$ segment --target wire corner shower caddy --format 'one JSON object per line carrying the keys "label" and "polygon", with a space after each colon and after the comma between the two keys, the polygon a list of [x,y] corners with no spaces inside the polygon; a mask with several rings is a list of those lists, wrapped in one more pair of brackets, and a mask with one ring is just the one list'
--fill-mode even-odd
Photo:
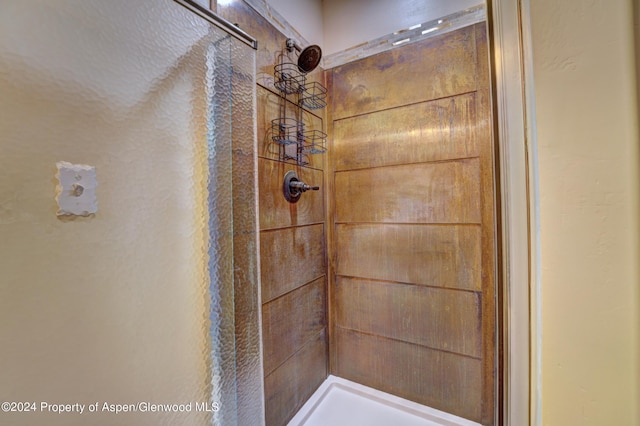
{"label": "wire corner shower caddy", "polygon": [[[279,63],[274,66],[274,85],[280,94],[278,118],[271,120],[272,140],[279,145],[280,159],[284,161],[292,160],[300,166],[308,164],[306,157],[311,154],[320,154],[326,152],[326,133],[316,129],[308,129],[303,122],[303,113],[304,109],[312,110],[326,108],[327,89],[317,81],[307,82],[307,74],[317,67],[321,58],[321,49],[315,45],[309,46],[303,50],[291,39],[287,39],[285,48],[279,58]],[[294,49],[299,53],[297,63],[291,62],[287,53],[291,53]],[[292,114],[287,114],[287,102],[294,105]]]}

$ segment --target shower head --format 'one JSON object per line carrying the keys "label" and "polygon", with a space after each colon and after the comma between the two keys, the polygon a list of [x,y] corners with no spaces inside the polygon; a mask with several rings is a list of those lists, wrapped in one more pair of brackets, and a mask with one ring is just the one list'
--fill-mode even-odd
{"label": "shower head", "polygon": [[308,73],[314,70],[319,64],[322,56],[322,52],[319,46],[315,45],[311,45],[303,49],[298,58],[298,67],[302,72]]}
{"label": "shower head", "polygon": [[314,70],[319,64],[322,56],[322,52],[320,47],[316,45],[312,45],[308,46],[304,49],[301,49],[299,45],[297,45],[293,39],[287,39],[286,44],[287,49],[291,52],[294,48],[299,53],[298,60],[298,67],[300,71],[304,73],[308,73]]}

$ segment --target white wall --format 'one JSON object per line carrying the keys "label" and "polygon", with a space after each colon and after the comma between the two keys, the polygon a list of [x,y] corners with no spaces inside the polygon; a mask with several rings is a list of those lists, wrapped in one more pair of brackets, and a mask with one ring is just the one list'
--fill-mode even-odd
{"label": "white wall", "polygon": [[480,4],[483,0],[396,0],[392,2],[385,0],[267,0],[267,3],[281,15],[311,43],[320,45],[325,56],[418,24],[425,22]]}
{"label": "white wall", "polygon": [[539,148],[542,279],[543,426],[583,426],[622,425],[640,425],[638,383],[640,320],[639,232],[640,156],[638,148],[638,120],[631,0],[600,0],[587,2],[580,0],[531,0],[537,127]]}
{"label": "white wall", "polygon": [[328,55],[389,34],[399,30],[405,29],[413,25],[433,20],[482,3],[482,0],[398,0],[391,2],[387,0],[323,0],[324,32],[324,38],[323,51]]}
{"label": "white wall", "polygon": [[322,48],[323,42],[322,0],[268,0],[267,3],[292,25],[310,44],[320,45]]}

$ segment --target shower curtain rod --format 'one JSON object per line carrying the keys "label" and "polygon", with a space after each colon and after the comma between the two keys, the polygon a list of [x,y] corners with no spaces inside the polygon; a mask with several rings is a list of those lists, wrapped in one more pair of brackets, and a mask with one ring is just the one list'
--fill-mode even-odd
{"label": "shower curtain rod", "polygon": [[238,39],[253,48],[257,50],[257,40],[252,37],[235,25],[222,18],[210,10],[200,5],[194,0],[174,0],[174,1],[195,13]]}

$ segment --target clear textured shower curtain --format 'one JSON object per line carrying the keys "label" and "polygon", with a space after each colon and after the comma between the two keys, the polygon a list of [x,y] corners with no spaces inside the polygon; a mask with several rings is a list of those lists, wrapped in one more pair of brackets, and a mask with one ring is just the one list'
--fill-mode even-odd
{"label": "clear textured shower curtain", "polygon": [[[0,423],[16,425],[157,424],[259,424],[263,422],[260,354],[255,185],[255,50],[172,0],[92,0],[28,1],[11,0],[0,3],[0,366],[0,401],[12,404],[0,412]],[[96,167],[98,211],[92,216],[56,216],[56,163],[60,161]]]}

